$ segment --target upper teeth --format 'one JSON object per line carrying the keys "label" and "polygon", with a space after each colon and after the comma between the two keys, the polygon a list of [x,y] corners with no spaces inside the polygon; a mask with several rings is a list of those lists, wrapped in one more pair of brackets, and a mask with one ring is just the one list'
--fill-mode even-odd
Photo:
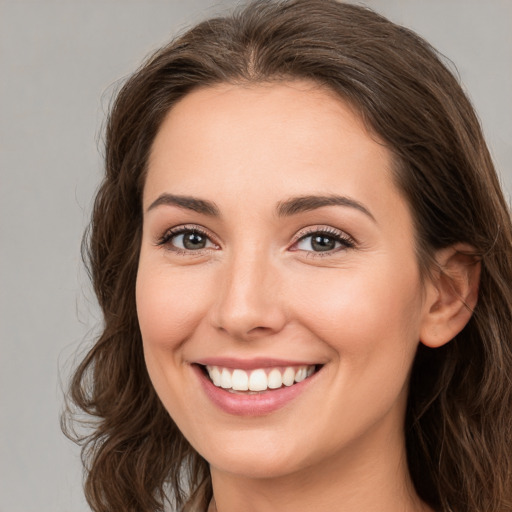
{"label": "upper teeth", "polygon": [[314,364],[309,366],[289,367],[268,369],[255,369],[249,372],[241,369],[231,369],[214,366],[206,366],[209,375],[215,386],[238,391],[264,391],[268,389],[276,389],[284,386],[291,386],[296,382],[300,382],[314,373],[315,369]]}

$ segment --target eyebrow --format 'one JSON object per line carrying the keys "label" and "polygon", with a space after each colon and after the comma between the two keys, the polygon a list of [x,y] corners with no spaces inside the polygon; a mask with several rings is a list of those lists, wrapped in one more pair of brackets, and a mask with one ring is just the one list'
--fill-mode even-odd
{"label": "eyebrow", "polygon": [[[336,195],[307,195],[303,196],[293,197],[278,203],[276,209],[278,217],[286,217],[328,206],[341,206],[353,208],[363,213],[375,222],[375,218],[367,208],[359,202],[349,197]],[[189,196],[184,196],[165,193],[156,198],[147,209],[148,212],[157,207],[163,205],[173,206],[194,211],[198,213],[213,217],[220,217],[220,210],[214,202]]]}
{"label": "eyebrow", "polygon": [[220,213],[219,209],[214,202],[189,196],[174,195],[172,194],[164,193],[157,198],[147,209],[147,212],[159,206],[164,205],[173,206],[194,211],[201,214],[214,217],[219,217]]}
{"label": "eyebrow", "polygon": [[376,220],[369,210],[361,203],[351,198],[345,196],[333,195],[321,196],[315,195],[307,195],[305,196],[293,197],[283,202],[279,202],[277,208],[277,213],[280,217],[296,215],[296,214],[313,210],[327,206],[341,206],[353,208],[363,213],[375,222]]}

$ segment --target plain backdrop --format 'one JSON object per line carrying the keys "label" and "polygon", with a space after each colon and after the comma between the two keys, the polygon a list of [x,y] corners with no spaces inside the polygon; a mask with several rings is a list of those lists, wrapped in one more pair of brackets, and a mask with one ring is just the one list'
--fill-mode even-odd
{"label": "plain backdrop", "polygon": [[[100,320],[80,258],[80,239],[88,217],[93,194],[101,175],[101,131],[111,94],[117,82],[135,69],[144,57],[186,26],[234,5],[234,1],[171,0],[0,0],[0,427],[0,512],[84,512],[88,510],[82,495],[79,450],[59,432],[59,415],[63,405],[62,388],[70,373],[77,350],[83,350],[93,338]],[[512,0],[376,0],[364,2],[392,19],[415,29],[455,63],[462,81],[479,114],[507,194],[512,191]]]}

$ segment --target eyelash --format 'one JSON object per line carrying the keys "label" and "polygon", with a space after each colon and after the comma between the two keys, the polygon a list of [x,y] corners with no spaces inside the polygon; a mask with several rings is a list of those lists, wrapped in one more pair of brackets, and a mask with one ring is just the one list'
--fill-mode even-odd
{"label": "eyelash", "polygon": [[183,225],[167,230],[157,242],[156,246],[167,246],[168,249],[180,255],[201,255],[205,251],[209,250],[211,248],[205,248],[197,250],[183,249],[172,245],[171,241],[174,237],[188,233],[200,235],[204,237],[217,247],[218,245],[212,240],[212,236],[207,232],[198,226],[194,225]]}
{"label": "eyelash", "polygon": [[[330,256],[334,253],[344,250],[355,248],[356,244],[354,239],[341,231],[327,227],[314,227],[302,232],[298,233],[293,242],[291,248],[295,247],[301,242],[314,235],[322,235],[333,240],[342,246],[332,250],[322,251],[302,251],[307,253],[307,257],[321,258]],[[196,225],[184,225],[167,230],[159,239],[156,244],[158,246],[167,246],[168,249],[180,255],[202,255],[204,251],[210,250],[212,248],[204,248],[196,250],[188,249],[184,249],[174,246],[171,242],[174,237],[188,233],[201,235],[208,239],[212,244],[218,247],[218,244],[212,240],[212,236],[203,229]],[[301,249],[290,249],[294,251],[301,251]]]}
{"label": "eyelash", "polygon": [[[344,250],[356,248],[356,243],[354,239],[345,233],[334,228],[326,227],[313,227],[299,233],[293,242],[292,247],[296,246],[302,241],[314,235],[319,235],[331,239],[335,242],[340,244],[342,246],[335,249],[326,251],[306,251],[307,257],[318,258],[333,256],[333,254]],[[297,251],[301,249],[292,249]]]}

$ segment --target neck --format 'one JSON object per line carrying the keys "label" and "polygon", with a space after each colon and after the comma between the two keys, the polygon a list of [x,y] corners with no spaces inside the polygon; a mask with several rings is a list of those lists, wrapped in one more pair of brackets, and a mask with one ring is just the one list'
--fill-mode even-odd
{"label": "neck", "polygon": [[370,441],[362,439],[327,458],[322,458],[321,463],[311,465],[293,473],[269,478],[253,478],[249,476],[237,475],[212,467],[211,472],[214,495],[214,501],[210,510],[216,512],[269,512],[277,510],[281,512],[304,512],[314,510],[326,510],[337,512],[426,512],[430,510],[418,497],[411,482],[406,463],[405,444],[402,433],[395,433],[395,439],[388,430],[381,439],[373,433]]}

